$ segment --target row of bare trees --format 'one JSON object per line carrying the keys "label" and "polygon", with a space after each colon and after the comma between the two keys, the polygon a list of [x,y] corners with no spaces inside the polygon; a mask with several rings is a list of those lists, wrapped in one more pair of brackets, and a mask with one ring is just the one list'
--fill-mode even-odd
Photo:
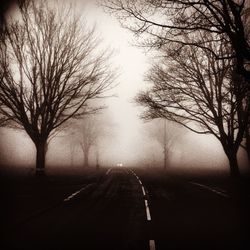
{"label": "row of bare trees", "polygon": [[0,57],[0,117],[2,125],[21,128],[25,130],[33,142],[36,148],[36,173],[44,173],[47,142],[50,137],[71,119],[95,112],[98,108],[91,105],[90,100],[102,97],[104,93],[110,89],[114,78],[107,60],[110,54],[99,49],[99,42],[96,37],[94,28],[90,28],[86,22],[75,15],[71,8],[61,8],[54,6],[52,2],[31,0],[23,1],[19,0],[17,6],[17,12],[15,16],[7,19],[1,36]]}
{"label": "row of bare trees", "polygon": [[[123,25],[143,39],[138,43],[142,46],[156,48],[160,56],[146,77],[153,84],[151,90],[141,93],[136,100],[147,108],[143,116],[150,119],[160,117],[179,123],[197,133],[211,133],[220,141],[229,161],[232,176],[239,176],[237,152],[245,137],[245,146],[249,155],[250,136],[249,131],[250,54],[249,21],[250,6],[248,0],[206,0],[196,1],[186,0],[182,1],[168,0],[163,1],[133,0],[103,0],[110,11],[116,13]],[[49,138],[71,119],[80,117],[96,111],[89,101],[102,97],[104,92],[110,89],[114,76],[107,62],[109,55],[98,48],[98,40],[95,36],[95,31],[69,9],[58,9],[50,2],[40,3],[34,0],[18,0],[18,13],[15,18],[10,17],[2,23],[0,44],[0,120],[2,125],[23,128],[33,141],[37,151],[37,172],[44,172],[46,148]]]}
{"label": "row of bare trees", "polygon": [[[173,47],[165,50],[166,56],[161,62],[154,65],[148,75],[148,80],[153,83],[152,88],[148,91],[142,93],[137,97],[137,101],[141,104],[147,107],[144,118],[152,118],[163,117],[167,119],[181,124],[194,132],[202,134],[213,134],[221,143],[225,153],[229,160],[231,173],[234,177],[239,175],[239,169],[237,159],[237,153],[243,139],[247,126],[250,112],[249,107],[249,96],[245,82],[243,78],[235,73],[233,61],[229,59],[216,60],[208,50],[194,48],[193,46],[187,46],[180,51],[177,45],[175,51]],[[215,48],[211,42],[211,50],[221,50],[221,54],[225,55],[223,46]]]}
{"label": "row of bare trees", "polygon": [[139,45],[155,49],[159,52],[159,56],[145,78],[152,84],[150,89],[139,94],[136,99],[138,103],[146,107],[143,117],[145,119],[152,119],[160,117],[176,122],[197,133],[204,134],[213,134],[220,142],[229,161],[231,175],[236,178],[240,175],[237,157],[237,153],[240,146],[246,139],[245,147],[249,155],[250,150],[249,145],[250,89],[250,38],[249,33],[250,1],[238,0],[225,0],[178,1],[168,0],[164,1],[130,0],[109,0],[104,4],[111,12],[115,13],[120,20],[122,25],[132,31],[141,38]]}

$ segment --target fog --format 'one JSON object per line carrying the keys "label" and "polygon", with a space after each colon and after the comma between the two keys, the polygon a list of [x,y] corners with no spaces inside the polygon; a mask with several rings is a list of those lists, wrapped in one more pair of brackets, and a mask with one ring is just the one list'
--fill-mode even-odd
{"label": "fog", "polygon": [[[112,17],[107,14],[101,9],[90,4],[87,8],[87,13],[85,18],[91,23],[95,23],[99,36],[102,41],[103,46],[109,46],[114,52],[111,61],[118,69],[119,73],[115,83],[119,84],[108,94],[112,96],[101,102],[108,107],[102,111],[102,114],[95,115],[102,117],[101,122],[101,126],[105,127],[105,131],[98,141],[99,163],[101,167],[115,166],[120,162],[125,166],[152,167],[163,167],[163,151],[161,146],[158,141],[148,134],[148,126],[155,126],[157,130],[157,123],[141,121],[140,116],[142,109],[135,104],[133,100],[138,91],[144,88],[147,84],[144,80],[144,75],[149,67],[150,55],[141,49],[132,45],[135,38],[132,34],[120,27],[119,23]],[[181,130],[181,136],[176,138],[171,145],[168,163],[168,168],[195,169],[223,169],[227,170],[228,163],[220,144],[213,136],[207,135],[198,135],[176,125],[179,134]],[[16,167],[34,168],[35,164],[35,147],[27,135],[23,131],[6,128],[1,128],[1,164],[7,168]],[[75,148],[72,152],[71,148],[73,143],[68,134],[66,129],[51,140],[46,157],[46,167],[51,168],[65,168],[76,167],[83,168],[83,154],[79,144],[75,144]],[[90,165],[95,167],[97,147],[93,147],[90,151]],[[240,150],[239,155],[240,163],[243,170],[247,165],[247,160],[244,151]],[[77,9],[81,5],[82,1],[76,1]]]}

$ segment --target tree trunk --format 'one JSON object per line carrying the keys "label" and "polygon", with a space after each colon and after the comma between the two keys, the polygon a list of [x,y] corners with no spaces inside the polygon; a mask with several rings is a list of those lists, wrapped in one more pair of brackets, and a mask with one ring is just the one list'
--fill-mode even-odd
{"label": "tree trunk", "polygon": [[232,178],[238,178],[240,177],[240,173],[239,168],[237,157],[237,150],[236,152],[234,151],[230,151],[230,149],[227,153],[227,155],[229,162],[230,170],[230,174]]}
{"label": "tree trunk", "polygon": [[41,140],[36,143],[36,175],[39,176],[44,176],[45,174],[45,163],[46,147],[46,140]]}
{"label": "tree trunk", "polygon": [[96,170],[99,170],[100,167],[99,162],[99,152],[97,149],[96,156]]}
{"label": "tree trunk", "polygon": [[166,170],[167,166],[167,145],[166,130],[166,119],[164,119],[164,170]]}
{"label": "tree trunk", "polygon": [[164,170],[166,170],[167,166],[167,150],[168,149],[164,148]]}
{"label": "tree trunk", "polygon": [[84,167],[88,167],[89,165],[89,152],[90,151],[86,150],[84,152]]}
{"label": "tree trunk", "polygon": [[250,124],[249,127],[246,132],[246,149],[248,158],[249,166],[250,164]]}

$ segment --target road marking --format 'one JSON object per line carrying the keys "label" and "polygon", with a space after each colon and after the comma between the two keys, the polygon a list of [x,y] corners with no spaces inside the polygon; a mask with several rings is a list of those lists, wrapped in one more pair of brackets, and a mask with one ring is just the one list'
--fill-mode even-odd
{"label": "road marking", "polygon": [[151,216],[150,212],[147,198],[144,196],[146,196],[146,192],[144,187],[141,181],[137,175],[132,171],[134,170],[130,170],[133,175],[137,178],[139,183],[140,183],[142,190],[142,191],[144,198],[146,212],[146,216],[148,221],[151,221]]}
{"label": "road marking", "polygon": [[[148,221],[151,221],[151,216],[149,207],[148,202],[148,200],[146,198],[146,192],[144,187],[141,181],[137,175],[133,172],[134,171],[130,169],[130,171],[136,178],[141,186],[142,191],[144,198],[145,207],[146,211],[146,216]],[[153,240],[149,240],[149,246],[150,250],[156,250],[155,243],[155,241]]]}
{"label": "road marking", "polygon": [[156,249],[155,246],[155,241],[154,240],[150,240],[149,242],[149,246],[150,250],[155,250]]}
{"label": "road marking", "polygon": [[111,168],[107,170],[106,175],[110,175],[108,174],[110,173],[112,169]]}
{"label": "road marking", "polygon": [[72,194],[68,197],[65,199],[64,200],[64,201],[68,201],[72,199],[74,197],[79,193],[80,193],[80,190]]}
{"label": "road marking", "polygon": [[145,186],[140,187],[142,188],[143,195],[145,196],[146,194],[144,187]]}
{"label": "road marking", "polygon": [[218,190],[205,185],[199,183],[193,182],[189,182],[192,184],[203,188],[219,195],[224,197],[229,198],[229,195],[225,192],[227,191],[221,190],[220,191]]}
{"label": "road marking", "polygon": [[144,200],[146,209],[147,220],[150,221],[151,221],[151,217],[149,208],[147,199]]}
{"label": "road marking", "polygon": [[65,202],[69,201],[81,192],[91,185],[93,184],[89,184],[79,190],[72,194],[66,198],[64,199],[64,203]]}

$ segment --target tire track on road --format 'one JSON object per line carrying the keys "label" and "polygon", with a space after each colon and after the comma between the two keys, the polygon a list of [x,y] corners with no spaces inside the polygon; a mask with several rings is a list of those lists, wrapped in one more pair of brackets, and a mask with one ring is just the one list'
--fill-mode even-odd
{"label": "tire track on road", "polygon": [[218,195],[226,198],[230,198],[230,197],[227,193],[227,192],[221,189],[220,190],[217,188],[213,188],[209,186],[195,182],[188,182],[191,184],[197,186],[201,188],[212,192]]}

